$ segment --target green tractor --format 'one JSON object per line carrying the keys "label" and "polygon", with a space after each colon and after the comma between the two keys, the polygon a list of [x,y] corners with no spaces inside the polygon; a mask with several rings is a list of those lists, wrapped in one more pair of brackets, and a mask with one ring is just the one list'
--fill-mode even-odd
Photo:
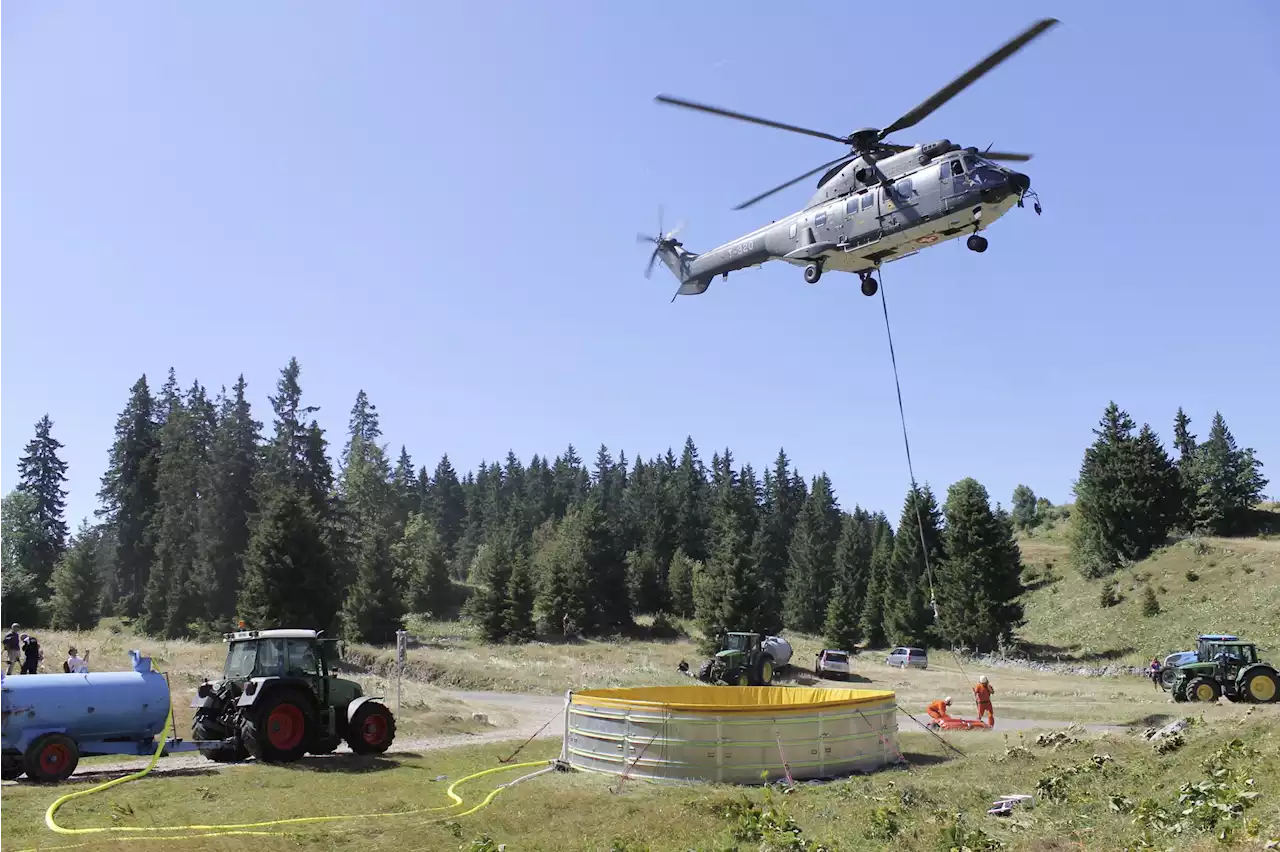
{"label": "green tractor", "polygon": [[197,689],[192,735],[198,741],[233,741],[200,749],[206,758],[219,762],[242,760],[250,756],[265,762],[282,763],[294,762],[309,753],[315,755],[332,753],[344,740],[356,754],[382,754],[391,745],[397,727],[391,711],[373,696],[365,696],[357,683],[333,675],[339,659],[337,639],[321,638],[319,631],[294,629],[244,630],[224,635],[228,646],[222,679],[212,683],[206,681]]}
{"label": "green tractor", "polygon": [[739,686],[771,686],[778,664],[785,664],[786,660],[777,661],[776,656],[781,651],[788,660],[790,656],[790,645],[779,637],[769,637],[770,647],[764,647],[760,633],[730,632],[723,635],[719,650],[714,657],[704,662],[698,673],[698,679],[707,683],[720,683]]}
{"label": "green tractor", "polygon": [[1275,667],[1259,659],[1255,643],[1236,641],[1204,641],[1199,644],[1197,661],[1178,667],[1170,690],[1175,702],[1195,701],[1213,703],[1223,696],[1234,702],[1274,703],[1280,690],[1280,678]]}

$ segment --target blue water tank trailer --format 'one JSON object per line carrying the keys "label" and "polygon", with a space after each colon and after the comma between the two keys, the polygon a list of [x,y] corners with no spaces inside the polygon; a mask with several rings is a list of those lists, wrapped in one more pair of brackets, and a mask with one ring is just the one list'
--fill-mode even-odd
{"label": "blue water tank trailer", "polygon": [[[65,780],[75,769],[80,757],[114,754],[148,756],[154,753],[170,708],[170,689],[164,674],[152,670],[151,659],[136,650],[130,651],[131,671],[78,674],[60,673],[0,677],[3,778],[10,781],[24,774],[33,781],[50,782]],[[165,743],[165,753],[197,750],[199,743],[172,738]]]}

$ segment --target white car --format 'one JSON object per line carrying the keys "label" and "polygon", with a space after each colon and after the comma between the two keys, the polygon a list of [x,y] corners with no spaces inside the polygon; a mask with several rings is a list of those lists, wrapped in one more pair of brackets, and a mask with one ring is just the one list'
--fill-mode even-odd
{"label": "white car", "polygon": [[842,650],[824,649],[817,656],[814,669],[816,676],[849,680],[852,670],[848,652]]}

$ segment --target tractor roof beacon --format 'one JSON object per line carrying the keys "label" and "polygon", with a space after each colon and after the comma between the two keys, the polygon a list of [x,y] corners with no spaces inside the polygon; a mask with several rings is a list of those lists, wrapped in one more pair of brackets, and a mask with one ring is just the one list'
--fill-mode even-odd
{"label": "tractor roof beacon", "polygon": [[340,658],[337,640],[323,637],[321,631],[301,629],[240,630],[223,635],[228,647],[222,678],[214,682],[205,681],[196,691],[193,739],[231,741],[228,745],[201,751],[207,758],[221,763],[251,757],[268,762],[290,763],[308,754],[331,754],[344,740],[356,754],[380,754],[387,750],[395,737],[396,723],[391,711],[375,696],[365,696],[358,683],[334,675]]}
{"label": "tractor roof beacon", "polygon": [[1214,703],[1224,696],[1234,702],[1275,703],[1280,693],[1280,677],[1275,666],[1260,659],[1256,645],[1246,641],[1219,641],[1202,637],[1196,660],[1177,668],[1170,690],[1175,702],[1200,701]]}

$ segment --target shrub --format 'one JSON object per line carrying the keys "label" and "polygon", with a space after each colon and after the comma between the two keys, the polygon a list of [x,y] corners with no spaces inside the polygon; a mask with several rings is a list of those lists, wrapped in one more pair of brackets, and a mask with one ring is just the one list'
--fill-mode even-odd
{"label": "shrub", "polygon": [[1192,569],[1188,569],[1185,575],[1186,579],[1190,582],[1195,582],[1199,580],[1200,576],[1196,571]]}
{"label": "shrub", "polygon": [[1142,606],[1142,614],[1147,617],[1151,617],[1160,614],[1160,605],[1155,590],[1148,585],[1145,588]]}
{"label": "shrub", "polygon": [[1116,581],[1110,580],[1103,584],[1100,594],[1100,604],[1102,608],[1110,608],[1120,603],[1122,599],[1116,589]]}

